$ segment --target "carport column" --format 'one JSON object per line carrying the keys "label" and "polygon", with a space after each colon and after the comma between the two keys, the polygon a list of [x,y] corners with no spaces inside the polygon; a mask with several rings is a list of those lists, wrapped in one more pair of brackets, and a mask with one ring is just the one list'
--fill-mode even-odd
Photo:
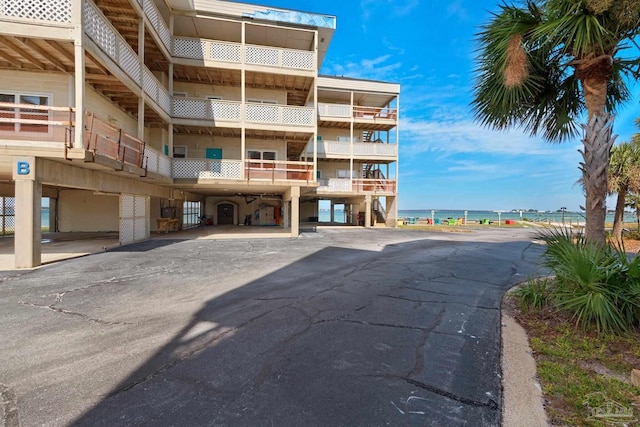
{"label": "carport column", "polygon": [[372,215],[371,217],[372,203],[372,196],[369,194],[365,196],[365,221],[364,226],[367,227],[371,227],[371,223]]}
{"label": "carport column", "polygon": [[300,193],[300,187],[292,187],[286,191],[283,197],[283,201],[290,202],[290,220],[291,236],[296,238],[299,234],[299,215]]}
{"label": "carport column", "polygon": [[14,244],[15,252],[15,268],[31,268],[41,265],[41,207],[42,185],[37,180],[36,157],[14,157],[13,178],[15,182],[15,216],[16,220]]}
{"label": "carport column", "polygon": [[386,222],[386,226],[391,227],[397,227],[397,196],[386,196],[386,206],[385,208],[387,216]]}

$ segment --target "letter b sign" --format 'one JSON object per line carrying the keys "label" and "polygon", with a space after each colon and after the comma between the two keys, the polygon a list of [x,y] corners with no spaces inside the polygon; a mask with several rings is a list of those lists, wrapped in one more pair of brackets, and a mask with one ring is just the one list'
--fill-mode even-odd
{"label": "letter b sign", "polygon": [[30,163],[25,161],[18,161],[17,164],[17,174],[20,175],[29,175],[30,173]]}

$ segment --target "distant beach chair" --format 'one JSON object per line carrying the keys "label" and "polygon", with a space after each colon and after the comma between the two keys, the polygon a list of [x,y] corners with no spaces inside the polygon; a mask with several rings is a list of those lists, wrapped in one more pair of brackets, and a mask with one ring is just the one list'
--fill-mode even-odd
{"label": "distant beach chair", "polygon": [[434,219],[434,224],[438,225],[442,225],[443,224],[441,220],[437,218]]}

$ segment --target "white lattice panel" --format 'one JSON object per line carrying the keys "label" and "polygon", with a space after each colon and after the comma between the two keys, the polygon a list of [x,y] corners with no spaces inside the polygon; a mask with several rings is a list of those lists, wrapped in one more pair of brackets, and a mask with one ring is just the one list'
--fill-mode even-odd
{"label": "white lattice panel", "polygon": [[242,179],[242,161],[237,161],[222,160],[218,161],[209,161],[209,173],[211,178],[224,179]]}
{"label": "white lattice panel", "polygon": [[268,123],[279,124],[279,113],[280,107],[271,105],[247,104],[246,107],[246,120],[252,122]]}
{"label": "white lattice panel", "polygon": [[313,108],[305,107],[282,107],[282,119],[284,124],[299,125],[313,125],[314,121],[313,112],[314,112]]}
{"label": "white lattice panel", "polygon": [[210,106],[212,117],[217,120],[239,121],[241,114],[241,104],[236,102],[214,101],[210,101]]}
{"label": "white lattice panel", "polygon": [[361,155],[371,155],[375,154],[376,143],[357,143],[355,144],[354,145],[354,154]]}
{"label": "white lattice panel", "polygon": [[134,226],[134,197],[127,195],[120,195],[120,222],[119,239],[121,244],[131,243],[131,242],[135,241]]}
{"label": "white lattice panel", "polygon": [[109,56],[115,59],[116,55],[116,46],[117,38],[115,33],[101,13],[93,3],[89,2],[83,2],[83,27],[87,35]]}
{"label": "white lattice panel", "polygon": [[165,112],[170,115],[171,113],[171,97],[168,91],[165,87],[158,83],[158,103]]}
{"label": "white lattice panel", "polygon": [[175,159],[173,161],[173,178],[198,178],[201,172],[207,170],[207,160]]}
{"label": "white lattice panel", "polygon": [[314,59],[314,53],[310,52],[290,50],[282,50],[282,65],[283,67],[299,69],[313,70],[315,62]]}
{"label": "white lattice panel", "polygon": [[349,179],[329,179],[328,182],[328,187],[329,191],[340,192],[351,192],[351,183]]}
{"label": "white lattice panel", "polygon": [[202,40],[196,39],[187,38],[175,37],[173,43],[173,55],[177,57],[189,58],[198,59],[205,59],[206,42]]}
{"label": "white lattice panel", "polygon": [[150,147],[145,147],[144,155],[146,160],[145,165],[147,171],[155,173],[159,173],[159,154],[155,151],[149,148]]}
{"label": "white lattice panel", "polygon": [[134,238],[137,242],[138,241],[146,238],[150,236],[147,232],[146,222],[146,218],[138,218],[138,217],[134,219]]}
{"label": "white lattice panel", "polygon": [[225,43],[213,41],[209,45],[210,59],[214,60],[237,63],[241,63],[241,48],[240,44]]}
{"label": "white lattice panel", "polygon": [[171,52],[171,35],[168,27],[162,18],[154,2],[150,0],[144,0],[143,9],[145,14],[160,37],[165,47]]}
{"label": "white lattice panel", "polygon": [[158,87],[158,83],[155,77],[145,66],[142,71],[143,71],[143,87],[144,91],[149,97],[153,99],[157,102]]}
{"label": "white lattice panel", "polygon": [[125,195],[120,195],[120,217],[134,217],[134,200],[133,196]]}
{"label": "white lattice panel", "polygon": [[71,0],[0,0],[0,16],[33,20],[58,22],[61,23],[71,23]]}
{"label": "white lattice panel", "polygon": [[113,58],[118,65],[137,83],[139,84],[140,80],[140,64],[137,55],[129,45],[118,35],[118,50],[117,57]]}
{"label": "white lattice panel", "polygon": [[124,218],[120,220],[119,240],[121,244],[126,244],[134,242],[135,240],[133,219],[129,218]]}
{"label": "white lattice panel", "polygon": [[327,115],[334,117],[342,117],[347,118],[351,117],[351,107],[348,105],[344,105],[328,104],[327,109]]}
{"label": "white lattice panel", "polygon": [[178,97],[174,97],[173,100],[173,113],[172,113],[174,117],[189,118],[204,118],[207,110],[207,100],[195,99],[184,98]]}
{"label": "white lattice panel", "polygon": [[328,154],[350,155],[350,145],[349,143],[333,142],[327,142],[326,145],[326,153]]}
{"label": "white lattice panel", "polygon": [[134,197],[134,216],[137,217],[145,217],[146,215],[146,198],[144,197]]}
{"label": "white lattice panel", "polygon": [[376,150],[378,155],[392,156],[396,156],[397,154],[397,145],[393,144],[377,144]]}
{"label": "white lattice panel", "polygon": [[161,156],[159,159],[159,166],[158,170],[160,174],[164,176],[171,177],[172,175],[171,159],[165,156]]}
{"label": "white lattice panel", "polygon": [[262,47],[252,46],[246,46],[246,57],[245,59],[246,63],[259,65],[278,66],[280,65],[279,55],[280,51],[279,49]]}

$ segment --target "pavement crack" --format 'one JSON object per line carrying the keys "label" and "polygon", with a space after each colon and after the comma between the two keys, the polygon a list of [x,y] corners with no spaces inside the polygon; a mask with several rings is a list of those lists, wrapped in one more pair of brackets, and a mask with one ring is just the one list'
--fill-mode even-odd
{"label": "pavement crack", "polygon": [[416,354],[414,366],[410,373],[406,377],[416,376],[420,374],[424,368],[424,348],[429,337],[431,333],[441,322],[444,316],[446,311],[443,306],[438,314],[434,320],[433,325],[429,328],[424,330],[422,335],[420,341],[416,347]]}
{"label": "pavement crack", "polygon": [[12,389],[7,386],[0,384],[0,404],[3,409],[3,414],[4,414],[2,419],[4,427],[19,427],[19,413],[18,409],[17,400],[15,393]]}
{"label": "pavement crack", "polygon": [[463,397],[450,392],[445,390],[440,389],[434,386],[423,383],[419,381],[414,380],[410,378],[403,378],[406,382],[422,389],[433,393],[456,401],[470,406],[487,408],[493,411],[497,411],[499,408],[498,404],[493,399],[489,399],[487,402],[483,402]]}
{"label": "pavement crack", "polygon": [[315,323],[315,324],[327,322],[332,321],[341,321],[351,323],[359,324],[369,326],[385,327],[402,329],[417,330],[424,330],[428,328],[426,328],[417,326],[403,325],[390,324],[384,323],[370,322],[354,320],[337,318],[338,319],[332,319],[320,321]]}
{"label": "pavement crack", "polygon": [[454,301],[436,300],[425,300],[409,298],[405,297],[395,296],[383,294],[379,294],[378,297],[382,297],[401,300],[409,302],[422,303],[445,304],[452,304],[461,305],[472,308],[476,309],[487,310],[499,310],[499,307],[483,306],[469,304],[461,302]]}
{"label": "pavement crack", "polygon": [[126,322],[112,322],[94,318],[90,317],[85,314],[62,309],[54,306],[53,304],[49,305],[44,305],[24,302],[19,300],[18,303],[24,306],[40,308],[47,309],[58,313],[67,315],[76,316],[88,321],[104,325],[119,326],[134,325],[134,323]]}

